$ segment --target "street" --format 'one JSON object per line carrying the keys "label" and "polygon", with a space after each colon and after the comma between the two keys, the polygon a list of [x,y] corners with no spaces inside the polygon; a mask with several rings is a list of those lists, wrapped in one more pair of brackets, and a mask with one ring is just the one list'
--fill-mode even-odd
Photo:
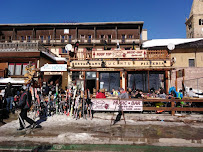
{"label": "street", "polygon": [[[199,151],[203,146],[203,130],[202,121],[203,117],[201,115],[187,116],[181,117],[166,115],[156,115],[152,114],[152,116],[143,114],[125,114],[126,122],[126,126],[124,120],[119,121],[116,125],[111,125],[111,121],[112,113],[96,113],[93,121],[89,118],[76,120],[65,115],[56,115],[47,118],[47,120],[41,123],[42,128],[37,128],[26,134],[26,131],[19,131],[15,130],[19,127],[19,123],[17,119],[17,114],[15,114],[16,119],[0,127],[0,150],[6,150],[6,147],[13,148],[13,150],[18,149],[33,149],[39,147],[46,149],[53,150],[58,148],[62,150],[94,150],[115,151],[119,150],[123,151],[128,149],[132,151],[137,148],[140,148],[144,150],[165,148],[166,150],[175,151],[179,148],[184,147],[184,150]],[[118,148],[122,145],[127,148]],[[150,117],[151,121],[146,121]],[[174,122],[170,122],[173,118]],[[159,119],[166,118],[160,121]],[[114,113],[114,120],[116,116]],[[156,121],[152,118],[158,119]],[[170,149],[173,147],[178,147],[176,148]],[[94,145],[100,145],[95,147]],[[106,148],[102,148],[103,145]]]}

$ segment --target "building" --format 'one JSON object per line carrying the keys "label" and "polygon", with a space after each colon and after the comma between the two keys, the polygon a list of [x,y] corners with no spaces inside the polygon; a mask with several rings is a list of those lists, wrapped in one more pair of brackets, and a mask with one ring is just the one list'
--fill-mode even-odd
{"label": "building", "polygon": [[[26,74],[26,66],[30,63],[37,69],[38,69],[47,63],[51,64],[55,63],[56,64],[66,64],[66,59],[61,60],[63,59],[57,57],[47,49],[40,44],[39,43],[25,42],[27,43],[20,42],[16,43],[7,42],[3,43],[0,43],[0,71],[2,71],[1,75],[0,76],[1,78],[5,78],[9,77],[14,78],[11,80],[23,80],[25,79],[24,75]],[[44,81],[47,81],[53,79],[58,81],[62,81],[59,83],[63,83],[67,84],[67,81],[63,80],[62,77],[57,75],[55,76],[47,74],[43,74],[39,72],[34,75],[34,76],[37,80],[39,75],[41,79],[42,77]]]}
{"label": "building", "polygon": [[190,38],[203,38],[203,1],[201,0],[193,0],[193,4],[192,5],[190,14],[189,19],[187,19],[185,23],[186,25],[186,32],[187,36],[185,37]]}
{"label": "building", "polygon": [[60,57],[66,57],[67,53],[65,49],[65,45],[70,44],[75,45],[76,42],[79,42],[79,51],[84,49],[90,50],[93,48],[98,48],[103,49],[105,44],[106,49],[110,50],[112,48],[116,47],[117,43],[119,43],[121,48],[129,49],[133,47],[139,47],[147,38],[147,31],[142,29],[144,22],[142,21],[135,22],[117,22],[83,23],[50,23],[46,24],[42,23],[38,24],[0,24],[0,41],[4,43],[11,42],[13,43],[18,42],[39,42],[49,49],[55,54]]}
{"label": "building", "polygon": [[[151,40],[143,43],[143,48],[150,50],[166,50],[170,51],[171,57],[171,61],[173,65],[173,69],[170,71],[169,76],[169,87],[175,86],[179,89],[178,90],[182,88],[182,80],[187,88],[191,87],[194,89],[199,90],[203,90],[203,38],[195,38],[191,39],[167,39]],[[167,46],[171,44],[174,44],[174,48],[173,50],[169,50]],[[180,70],[184,69],[184,74],[181,74],[182,76],[177,75]]]}
{"label": "building", "polygon": [[[38,24],[0,24],[0,40],[4,45],[11,44],[23,44],[36,43],[41,45],[49,51],[49,53],[54,54],[59,57],[64,57],[68,60],[69,72],[66,76],[63,75],[64,81],[68,75],[69,84],[76,79],[85,81],[84,84],[85,88],[89,88],[89,85],[91,85],[91,93],[94,87],[97,89],[108,86],[105,81],[102,87],[103,79],[95,81],[100,74],[102,78],[107,79],[112,76],[116,76],[115,82],[109,80],[109,82],[107,83],[114,82],[116,88],[121,87],[127,88],[127,81],[124,82],[124,79],[127,79],[127,74],[123,65],[127,62],[132,65],[129,68],[134,69],[133,63],[138,62],[134,60],[143,60],[145,57],[144,52],[139,49],[143,42],[147,40],[147,30],[143,30],[144,21],[138,21],[134,22],[112,22],[90,23],[53,23],[46,24],[42,23]],[[118,62],[119,63],[113,70],[110,68],[105,69],[100,66],[98,68],[97,66],[93,69],[100,72],[96,72],[96,79],[95,77],[95,73],[91,73],[93,68],[81,67],[79,69],[75,63],[84,62],[101,62],[101,58],[102,60],[106,64],[104,60],[111,60],[113,64]],[[116,52],[117,55],[111,56],[109,58],[101,57],[98,51],[102,53]],[[122,51],[126,52],[122,55],[129,53],[127,52],[131,50],[137,50],[130,53],[135,55],[132,60],[130,56],[126,57],[121,56]],[[65,48],[66,44],[71,44],[73,46],[69,53]],[[108,73],[106,78],[105,70],[113,72],[111,74]],[[114,85],[110,85],[106,90],[110,90]],[[76,50],[75,44],[79,45]],[[43,62],[44,63],[38,67],[44,66],[42,65],[47,63]],[[137,53],[139,57],[135,57]],[[74,56],[71,56],[71,51]],[[143,62],[143,64],[149,64],[144,62]]]}

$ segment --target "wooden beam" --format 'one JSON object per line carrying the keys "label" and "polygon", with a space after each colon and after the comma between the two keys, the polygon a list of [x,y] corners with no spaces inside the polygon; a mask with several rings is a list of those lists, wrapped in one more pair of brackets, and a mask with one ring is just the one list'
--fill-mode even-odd
{"label": "wooden beam", "polygon": [[99,72],[96,72],[96,91],[98,91],[100,86],[99,85]]}
{"label": "wooden beam", "polygon": [[166,90],[166,94],[168,94],[168,71],[165,71],[165,84]]}
{"label": "wooden beam", "polygon": [[122,73],[124,72],[120,71],[120,88],[122,88]]}
{"label": "wooden beam", "polygon": [[176,76],[175,84],[176,90],[177,92],[177,80],[178,76],[178,72],[177,70],[175,74]]}

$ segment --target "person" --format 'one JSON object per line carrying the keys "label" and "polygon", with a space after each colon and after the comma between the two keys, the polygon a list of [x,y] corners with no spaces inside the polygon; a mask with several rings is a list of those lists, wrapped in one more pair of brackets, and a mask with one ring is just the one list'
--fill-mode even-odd
{"label": "person", "polygon": [[24,91],[21,95],[20,100],[18,106],[20,109],[21,107],[21,113],[20,111],[19,118],[20,128],[16,129],[18,130],[22,130],[26,128],[25,127],[24,120],[25,120],[29,123],[32,128],[34,128],[36,126],[36,122],[28,117],[27,118],[27,113],[31,106],[31,102],[32,98],[30,91],[29,92],[27,88],[25,91],[23,90],[21,91]]}
{"label": "person", "polygon": [[121,99],[129,99],[129,96],[127,92],[122,88],[120,90],[121,95],[120,93],[119,98]]}
{"label": "person", "polygon": [[112,93],[112,96],[118,96],[118,93],[117,92],[113,87],[112,91],[111,95]]}
{"label": "person", "polygon": [[139,92],[135,95],[135,98],[143,98],[144,96],[142,90],[138,90],[135,92]]}
{"label": "person", "polygon": [[134,95],[132,89],[130,88],[128,88],[128,94],[130,98]]}
{"label": "person", "polygon": [[194,97],[195,95],[192,88],[190,88],[188,93],[187,94],[188,97]]}
{"label": "person", "polygon": [[104,93],[104,89],[100,89],[100,91],[96,96],[96,98],[106,98],[105,94]]}
{"label": "person", "polygon": [[11,112],[12,110],[12,106],[14,99],[14,89],[12,88],[12,84],[9,82],[7,85],[7,87],[5,91],[5,96],[7,103],[7,107],[6,107],[8,112]]}
{"label": "person", "polygon": [[160,98],[166,99],[166,94],[164,93],[164,89],[162,88],[161,87],[158,95],[159,99]]}

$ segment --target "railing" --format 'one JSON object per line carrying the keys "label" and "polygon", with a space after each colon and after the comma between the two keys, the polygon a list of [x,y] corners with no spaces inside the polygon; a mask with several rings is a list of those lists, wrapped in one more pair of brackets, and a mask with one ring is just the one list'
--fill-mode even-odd
{"label": "railing", "polygon": [[36,52],[41,51],[39,52],[43,51],[48,53],[52,55],[53,56],[57,56],[48,49],[41,44],[39,43],[35,43],[29,42],[27,43],[0,43],[0,52]]}
{"label": "railing", "polygon": [[81,38],[83,39],[77,38],[79,39],[71,38],[72,39],[68,38],[60,39],[61,38],[50,39],[46,38],[42,39],[38,38],[29,38],[31,39],[27,39],[21,40],[23,39],[12,40],[8,40],[4,39],[0,40],[0,44],[1,43],[19,42],[17,43],[21,42],[25,43],[26,42],[31,42],[33,43],[38,42],[46,44],[50,44],[67,43],[71,44],[77,42],[77,41],[81,43],[81,44],[86,43],[92,43],[90,44],[94,43],[98,44],[102,43],[103,45],[105,40],[106,41],[108,45],[109,44],[116,44],[118,42],[122,44],[125,43],[132,43],[134,42],[138,44],[141,41],[138,39],[108,39],[102,38],[104,39],[100,38],[98,39],[90,38],[92,39],[88,38]]}
{"label": "railing", "polygon": [[[178,111],[188,111],[192,112],[194,111],[199,112],[203,112],[203,99],[198,99],[200,98],[194,99],[158,99],[154,98],[156,99],[143,99],[143,102],[145,106],[143,108],[144,111],[159,111],[163,110],[166,111],[170,111],[171,113],[171,115],[176,115],[174,114]],[[147,106],[145,105],[150,105],[150,103],[158,103],[156,102],[169,103],[171,104],[165,104],[165,106],[162,107],[157,107]],[[179,107],[177,107],[177,103],[181,103],[180,102],[190,103],[188,106],[184,105],[182,105]],[[190,107],[191,103],[196,103],[200,103],[201,105],[202,106],[198,107],[194,104],[194,107]],[[170,105],[168,108],[166,105]]]}

